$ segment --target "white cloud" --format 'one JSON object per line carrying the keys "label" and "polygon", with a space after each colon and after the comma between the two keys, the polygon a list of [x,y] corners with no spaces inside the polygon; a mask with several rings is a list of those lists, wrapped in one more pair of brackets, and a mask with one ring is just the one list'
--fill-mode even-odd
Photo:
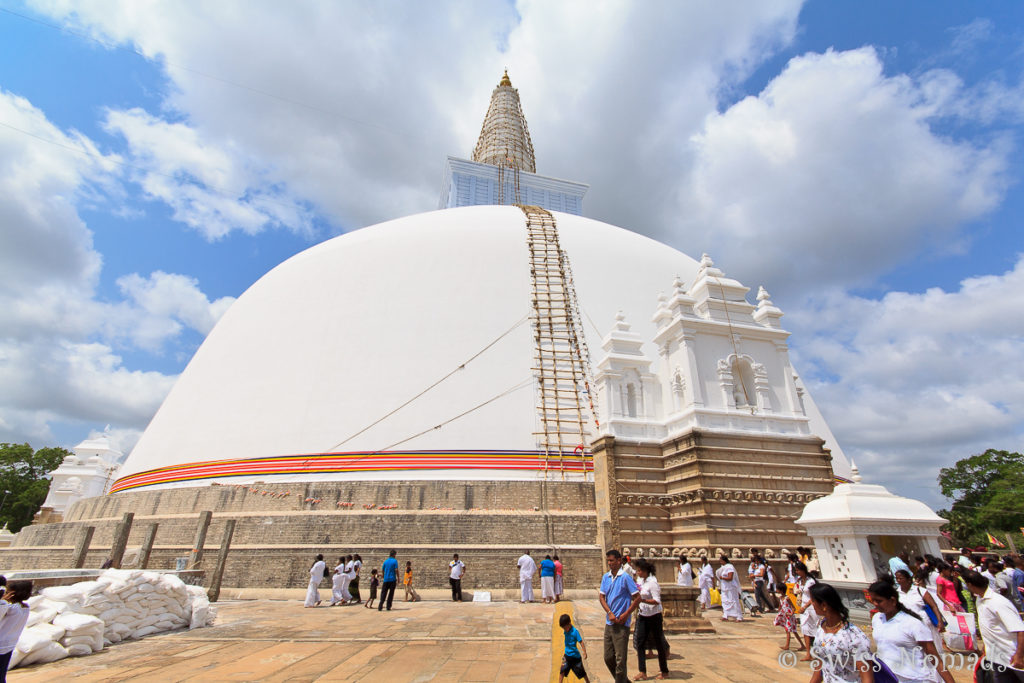
{"label": "white cloud", "polygon": [[1010,272],[965,279],[957,291],[947,292],[937,288],[918,294],[895,291],[876,301],[833,290],[813,297],[799,309],[790,311],[791,327],[798,330],[794,356],[824,415],[847,455],[879,482],[933,482],[939,468],[989,448],[1024,448],[1024,380],[1017,371],[1024,353],[1024,260],[1022,256]]}
{"label": "white cloud", "polygon": [[[240,160],[260,160],[262,186],[246,174],[233,187],[265,188],[269,182],[317,206],[331,221],[347,229],[436,207],[444,155],[470,155],[492,91],[506,65],[521,95],[537,151],[539,172],[591,183],[587,214],[650,232],[662,217],[651,191],[667,175],[683,173],[691,157],[685,141],[715,105],[721,87],[737,82],[774,50],[792,40],[800,7],[798,0],[752,3],[605,2],[433,3],[308,2],[300,12],[287,5],[148,3],[143,11],[136,3],[112,0],[85,4],[59,0],[40,0],[33,5],[53,17],[163,61],[170,82],[165,121],[135,111],[127,135],[137,142],[141,165],[173,176],[201,179],[190,162],[200,160],[217,168],[239,167]],[[254,231],[259,215],[230,215],[209,196],[195,197],[197,183],[170,182],[151,172],[145,179],[147,193],[171,204],[180,219],[216,237],[230,226]],[[224,159],[190,151],[197,147],[224,151]],[[252,202],[231,201],[234,209],[253,209]],[[180,141],[188,151],[183,157],[172,147]],[[202,180],[215,185],[228,178],[217,176]],[[142,149],[159,149],[148,162]]]}
{"label": "white cloud", "polygon": [[946,251],[958,245],[963,226],[996,207],[1006,187],[1007,145],[998,141],[986,146],[949,140],[933,131],[930,121],[950,113],[948,105],[963,95],[961,81],[948,72],[931,72],[916,80],[904,75],[886,77],[873,48],[798,56],[756,97],[747,97],[722,113],[709,116],[702,131],[692,139],[698,153],[695,173],[681,196],[687,244],[698,244],[749,282],[766,282],[774,291],[826,284],[864,284],[921,251]]}
{"label": "white cloud", "polygon": [[308,235],[312,230],[310,212],[299,203],[291,199],[258,169],[259,165],[243,153],[230,140],[216,143],[203,139],[198,129],[182,123],[170,123],[152,116],[139,108],[123,111],[108,110],[105,124],[106,131],[124,136],[130,150],[131,174],[149,198],[163,201],[171,207],[175,219],[188,225],[210,239],[218,239],[237,229],[249,234],[255,234],[269,227],[285,227]]}
{"label": "white cloud", "polygon": [[192,278],[157,271],[147,278],[134,274],[120,280],[125,301],[103,302],[95,295],[103,259],[93,246],[92,234],[78,213],[78,205],[117,191],[115,171],[119,169],[117,157],[102,154],[90,140],[76,131],[62,132],[26,99],[0,90],[0,160],[0,441],[30,441],[36,446],[53,444],[55,423],[111,423],[122,429],[139,429],[147,423],[175,379],[172,375],[128,368],[112,345],[123,341],[155,351],[187,327],[205,335],[232,300],[229,296],[210,302]]}

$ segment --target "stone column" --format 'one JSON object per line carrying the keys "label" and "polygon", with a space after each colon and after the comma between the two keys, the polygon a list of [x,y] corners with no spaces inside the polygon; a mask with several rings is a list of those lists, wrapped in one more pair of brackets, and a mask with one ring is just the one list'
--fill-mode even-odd
{"label": "stone column", "polygon": [[697,602],[700,591],[697,587],[687,587],[666,583],[661,586],[661,596],[663,609],[664,629],[667,634],[694,633],[714,633],[714,627],[702,616]]}
{"label": "stone column", "polygon": [[126,548],[134,517],[134,513],[130,512],[125,512],[121,521],[115,529],[109,560],[113,568],[120,568],[124,553]]}
{"label": "stone column", "polygon": [[204,511],[200,513],[198,526],[194,542],[191,551],[187,568],[190,569],[197,569],[202,559],[206,535],[211,521],[212,515],[212,511]]}
{"label": "stone column", "polygon": [[211,602],[216,602],[219,598],[220,588],[227,557],[234,531],[236,520],[232,519],[228,519],[225,524],[224,535],[223,535],[217,557],[216,566],[211,579],[210,587],[208,591],[208,597]]}
{"label": "stone column", "polygon": [[138,568],[142,569],[147,569],[154,542],[158,527],[158,523],[151,523],[147,529],[140,552]]}
{"label": "stone column", "polygon": [[88,551],[95,529],[93,526],[86,526],[81,528],[72,557],[70,566],[73,568],[83,568]]}
{"label": "stone column", "polygon": [[613,548],[620,548],[620,534],[617,505],[617,486],[615,476],[615,459],[614,444],[615,440],[613,436],[603,436],[593,442],[592,447],[594,463],[596,516],[597,520],[597,542],[603,551]]}

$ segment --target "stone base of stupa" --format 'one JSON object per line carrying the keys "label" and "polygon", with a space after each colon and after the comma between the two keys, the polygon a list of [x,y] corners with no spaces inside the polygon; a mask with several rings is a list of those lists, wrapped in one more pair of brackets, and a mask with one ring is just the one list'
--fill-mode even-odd
{"label": "stone base of stupa", "polygon": [[[308,582],[308,571],[315,555],[321,552],[332,566],[340,555],[360,554],[368,568],[379,566],[393,548],[401,563],[412,560],[418,587],[448,587],[447,564],[456,551],[469,568],[463,583],[467,589],[517,589],[516,559],[527,549],[538,561],[547,553],[558,553],[565,565],[565,588],[592,587],[603,571],[604,555],[597,545],[593,482],[509,481],[355,481],[349,482],[218,484],[187,488],[130,491],[82,500],[72,506],[62,522],[24,527],[10,548],[0,550],[0,565],[7,569],[48,569],[72,567],[75,549],[90,527],[94,529],[82,566],[99,568],[111,554],[117,529],[127,511],[134,514],[121,567],[138,567],[147,535],[157,526],[147,568],[173,569],[191,559],[203,511],[212,511],[199,568],[213,568],[227,519],[236,521],[223,579],[224,587],[303,588]],[[533,584],[539,600],[540,579]]]}

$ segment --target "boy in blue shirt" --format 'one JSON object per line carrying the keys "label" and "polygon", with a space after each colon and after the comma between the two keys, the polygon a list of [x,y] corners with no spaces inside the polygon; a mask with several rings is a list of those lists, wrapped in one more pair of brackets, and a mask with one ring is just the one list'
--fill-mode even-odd
{"label": "boy in blue shirt", "polygon": [[[579,678],[588,683],[589,679],[583,666],[582,658],[587,656],[585,644],[579,631],[572,624],[571,617],[567,614],[561,614],[559,624],[564,630],[564,639],[565,647],[562,665],[560,669],[559,683],[563,681],[564,677],[571,671]],[[579,650],[582,649],[582,657]]]}

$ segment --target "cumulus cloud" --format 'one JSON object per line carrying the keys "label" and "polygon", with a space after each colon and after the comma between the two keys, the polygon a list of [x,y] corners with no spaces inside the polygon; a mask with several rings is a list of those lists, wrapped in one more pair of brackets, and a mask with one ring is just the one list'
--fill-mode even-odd
{"label": "cumulus cloud", "polygon": [[133,273],[120,280],[124,301],[101,301],[95,294],[103,259],[93,246],[92,234],[77,211],[80,203],[100,199],[104,192],[116,192],[120,158],[101,153],[93,142],[77,131],[62,131],[26,99],[0,90],[0,165],[0,440],[53,444],[55,423],[109,422],[122,429],[139,429],[147,423],[175,379],[173,375],[129,368],[113,345],[127,341],[128,348],[143,347],[153,351],[188,327],[205,335],[233,299],[229,297],[210,302],[192,277],[157,272],[146,278]]}
{"label": "cumulus cloud", "polygon": [[961,81],[949,72],[932,71],[917,79],[904,75],[886,76],[873,48],[798,56],[756,97],[747,97],[721,113],[711,114],[692,141],[698,156],[691,182],[685,187],[680,201],[692,218],[685,223],[686,242],[698,244],[748,281],[765,282],[782,293],[807,284],[864,285],[909,257],[929,249],[942,251],[958,243],[963,226],[991,211],[1001,200],[1008,181],[1005,175],[1009,145],[999,141],[984,145],[953,141],[934,132],[931,122],[937,117],[953,114],[949,105],[963,95]]}
{"label": "cumulus cloud", "polygon": [[[85,4],[56,0],[37,0],[35,8],[105,40],[128,45],[164,65],[171,84],[161,118],[135,111],[130,124],[145,127],[133,136],[140,148],[150,139],[174,161],[174,138],[228,151],[229,157],[263,161],[263,183],[278,182],[288,196],[309,201],[345,230],[436,207],[444,156],[470,156],[492,91],[506,65],[521,93],[542,173],[591,183],[587,214],[649,232],[660,218],[651,189],[667,174],[682,173],[690,154],[681,144],[714,107],[723,84],[734,83],[795,35],[800,2],[793,0],[765,3],[586,2],[450,3],[307,3],[299,13],[289,6],[223,2],[192,5],[153,2],[141,13],[132,2],[116,0]],[[179,219],[217,234],[231,223],[218,221],[211,197],[195,198],[197,183],[166,183],[163,175],[149,174],[144,178],[151,196],[171,203]],[[187,170],[191,156],[159,172],[200,178]],[[238,218],[241,229],[260,219],[243,211]],[[251,209],[246,202],[233,202],[236,210]],[[224,168],[225,158],[204,161]],[[213,228],[202,228],[213,212]]]}
{"label": "cumulus cloud", "polygon": [[793,353],[822,411],[848,456],[880,482],[930,482],[941,467],[990,447],[1017,449],[1024,447],[1024,381],[1016,370],[1024,356],[1024,317],[1015,313],[1024,309],[1024,260],[1021,256],[1013,269],[1003,274],[967,278],[955,292],[934,288],[922,293],[892,292],[875,301],[836,290],[816,295],[791,314],[793,326],[802,330]]}
{"label": "cumulus cloud", "polygon": [[108,111],[105,129],[124,137],[129,146],[132,175],[149,198],[162,201],[172,208],[174,219],[186,224],[210,239],[221,238],[233,230],[254,234],[270,227],[285,227],[308,235],[312,230],[310,212],[298,202],[288,198],[286,193],[261,171],[258,164],[230,142],[216,143],[204,139],[196,128],[180,122],[171,123],[153,116],[138,108]]}

